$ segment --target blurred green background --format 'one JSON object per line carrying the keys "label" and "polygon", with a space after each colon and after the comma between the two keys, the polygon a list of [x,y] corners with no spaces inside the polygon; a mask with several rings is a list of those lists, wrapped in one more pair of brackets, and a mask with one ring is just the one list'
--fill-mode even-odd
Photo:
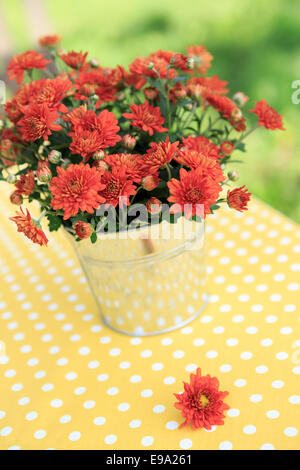
{"label": "blurred green background", "polygon": [[217,0],[210,2],[199,0],[126,0],[87,0],[83,1],[65,0],[2,0],[0,11],[13,41],[13,52],[21,52],[32,46],[37,33],[60,33],[63,37],[63,46],[67,49],[88,50],[91,56],[99,58],[101,65],[113,66],[117,64],[128,65],[137,55],[145,55],[160,48],[184,52],[186,45],[204,44],[215,58],[210,74],[217,73],[221,78],[229,81],[231,95],[236,91],[244,91],[251,99],[251,103],[264,98],[284,116],[285,132],[259,130],[247,140],[247,153],[244,158],[245,163],[238,166],[241,177],[240,181],[254,194],[300,223],[300,148],[299,129],[300,105],[292,104],[292,82],[300,78],[300,0]]}

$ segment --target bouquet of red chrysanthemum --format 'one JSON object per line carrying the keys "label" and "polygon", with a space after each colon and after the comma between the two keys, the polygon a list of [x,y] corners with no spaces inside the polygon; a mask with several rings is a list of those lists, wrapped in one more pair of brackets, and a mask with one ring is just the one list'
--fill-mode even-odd
{"label": "bouquet of red chrysanthemum", "polygon": [[248,129],[241,109],[248,99],[241,91],[229,98],[227,84],[216,75],[205,76],[213,58],[203,46],[187,47],[187,55],[160,50],[145,57],[137,57],[126,71],[121,65],[114,68],[102,67],[96,59],[87,60],[87,53],[65,51],[57,47],[61,38],[57,36],[45,36],[39,44],[47,49],[50,60],[37,51],[28,51],[13,58],[7,68],[10,79],[16,79],[20,87],[10,101],[4,105],[5,116],[0,133],[0,178],[16,186],[9,199],[13,204],[21,205],[25,199],[38,201],[42,215],[38,221],[22,210],[12,219],[17,225],[18,229],[34,242],[44,245],[48,242],[41,226],[41,218],[47,218],[50,231],[56,230],[62,225],[79,240],[90,236],[92,242],[96,242],[98,230],[105,229],[104,217],[98,207],[115,208],[116,231],[120,230],[120,211],[134,203],[143,207],[149,216],[156,215],[158,223],[164,216],[163,207],[167,207],[174,216],[184,214],[189,218],[199,216],[203,218],[224,203],[237,210],[246,210],[250,194],[244,186],[223,192],[238,176],[236,171],[225,171],[234,151],[244,151],[244,138],[260,125],[268,129],[283,129],[281,116],[262,99],[251,112],[258,115],[258,123]]}

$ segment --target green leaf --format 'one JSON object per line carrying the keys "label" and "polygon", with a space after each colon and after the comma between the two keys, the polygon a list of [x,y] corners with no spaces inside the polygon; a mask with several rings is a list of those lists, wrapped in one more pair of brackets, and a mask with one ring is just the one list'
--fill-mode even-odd
{"label": "green leaf", "polygon": [[220,207],[220,205],[216,204],[212,205],[210,207],[212,213],[213,215],[214,211],[218,210]]}
{"label": "green leaf", "polygon": [[97,235],[96,232],[93,232],[91,236],[90,235],[90,239],[93,244],[96,243],[97,239]]}
{"label": "green leaf", "polygon": [[47,214],[46,216],[49,222],[49,230],[50,232],[55,231],[57,231],[60,227],[62,223],[62,219],[59,217],[55,215],[51,214]]}

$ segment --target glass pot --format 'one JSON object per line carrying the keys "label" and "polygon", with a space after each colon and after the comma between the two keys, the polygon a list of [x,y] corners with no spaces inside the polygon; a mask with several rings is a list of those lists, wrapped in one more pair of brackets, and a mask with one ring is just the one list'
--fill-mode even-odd
{"label": "glass pot", "polygon": [[164,333],[184,326],[197,317],[203,310],[207,302],[205,256],[204,245],[205,227],[203,222],[190,222],[182,217],[174,224],[163,222],[154,226],[139,228],[122,232],[98,234],[98,241],[93,245],[89,239],[76,242],[72,235],[68,235],[88,280],[99,309],[104,324],[114,330],[127,335],[144,336]]}

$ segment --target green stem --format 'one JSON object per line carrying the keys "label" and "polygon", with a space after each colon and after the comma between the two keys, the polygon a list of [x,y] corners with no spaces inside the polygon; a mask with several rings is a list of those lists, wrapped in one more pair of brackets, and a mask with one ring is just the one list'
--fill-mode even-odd
{"label": "green stem", "polygon": [[171,169],[169,164],[167,162],[166,167],[166,168],[168,175],[168,180],[170,181],[172,178]]}
{"label": "green stem", "polygon": [[235,143],[235,146],[240,143],[253,132],[259,127],[259,124],[256,124],[256,125],[252,127],[249,131],[242,135],[239,140]]}

